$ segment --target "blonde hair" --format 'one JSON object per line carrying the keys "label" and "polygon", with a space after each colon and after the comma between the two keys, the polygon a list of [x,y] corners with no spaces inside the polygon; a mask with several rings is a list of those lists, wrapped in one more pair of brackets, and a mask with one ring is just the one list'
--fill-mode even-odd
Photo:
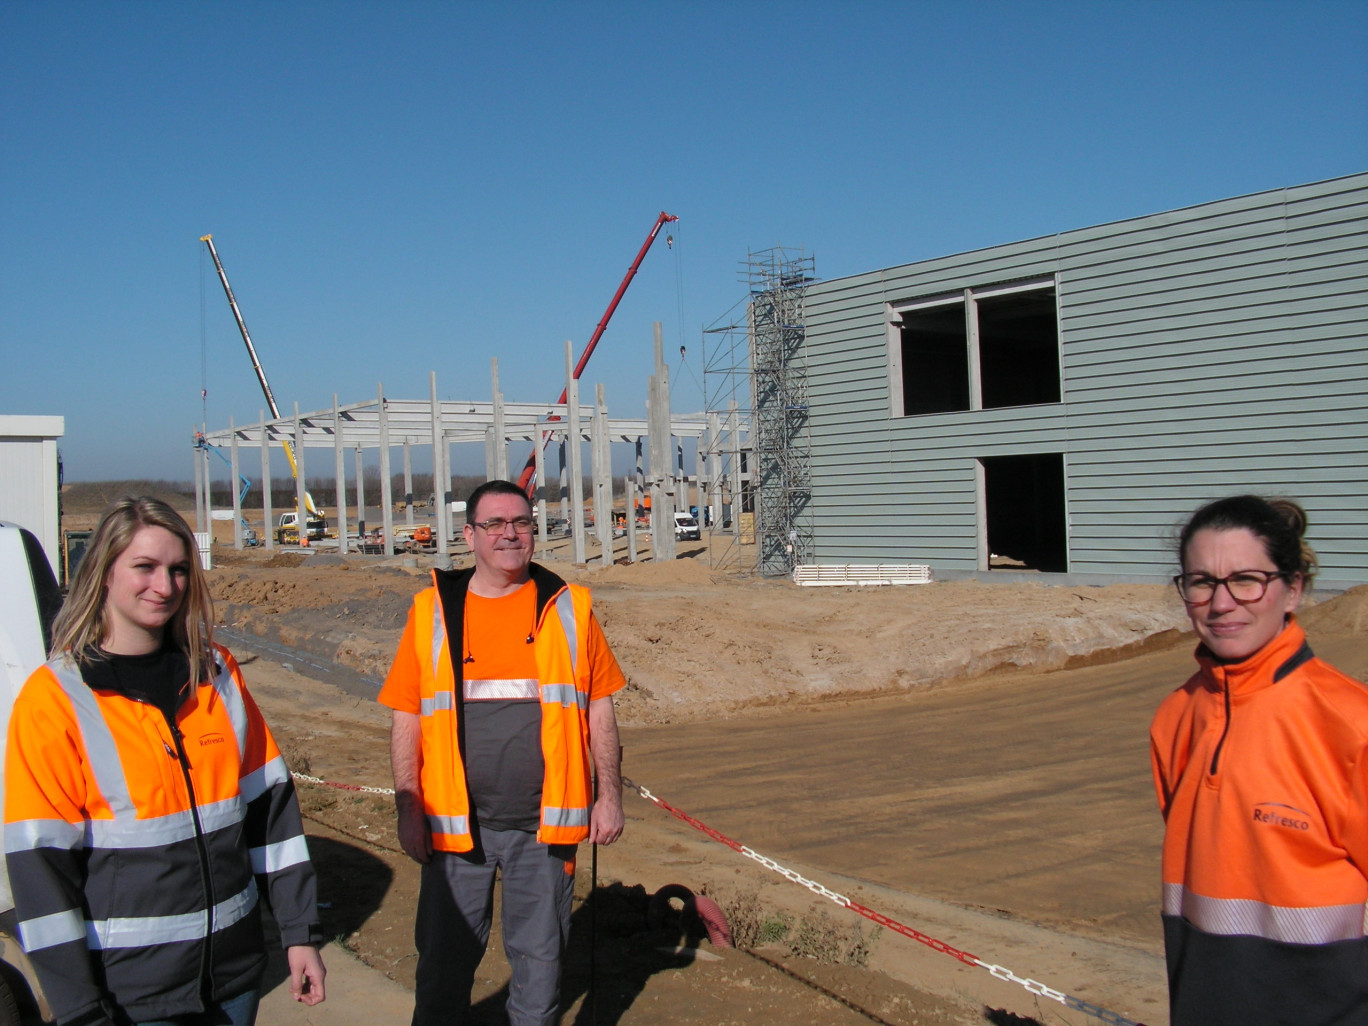
{"label": "blonde hair", "polygon": [[106,610],[106,582],[114,562],[132,542],[137,532],[146,527],[161,527],[181,539],[189,566],[187,586],[181,605],[167,625],[167,638],[187,656],[192,681],[204,680],[213,665],[211,653],[213,609],[207,581],[199,562],[195,537],[185,520],[165,502],[151,497],[124,498],[106,512],[94,532],[72,582],[65,603],[53,626],[53,651],[82,656],[97,650],[111,632]]}

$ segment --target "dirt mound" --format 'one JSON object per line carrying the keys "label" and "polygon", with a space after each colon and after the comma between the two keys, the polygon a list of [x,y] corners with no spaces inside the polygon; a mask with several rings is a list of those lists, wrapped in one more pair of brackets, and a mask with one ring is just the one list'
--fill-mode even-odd
{"label": "dirt mound", "polygon": [[[1186,619],[1171,589],[1158,585],[1121,584],[1100,588],[961,581],[897,588],[801,588],[788,581],[730,577],[697,558],[668,563],[578,568],[554,561],[554,571],[594,589],[596,612],[630,682],[619,704],[624,722],[674,722],[771,709],[791,703],[923,688],[1005,667],[1058,668],[1118,650],[1133,655],[1136,645],[1185,627]],[[305,557],[281,553],[263,562],[226,566],[210,574],[222,622],[342,664],[369,676],[382,676],[389,663],[413,595],[427,583],[425,570],[363,562],[316,565]]]}
{"label": "dirt mound", "polygon": [[1358,635],[1368,633],[1368,585],[1362,585],[1325,601],[1303,608],[1298,617],[1305,629],[1311,633]]}

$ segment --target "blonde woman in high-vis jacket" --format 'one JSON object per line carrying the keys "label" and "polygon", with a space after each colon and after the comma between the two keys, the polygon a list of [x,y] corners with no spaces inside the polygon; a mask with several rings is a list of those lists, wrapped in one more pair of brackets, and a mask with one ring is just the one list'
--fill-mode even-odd
{"label": "blonde woman in high-vis jacket", "polygon": [[1164,923],[1172,1026],[1366,1026],[1368,1010],[1368,687],[1315,657],[1294,614],[1316,568],[1314,554],[1303,542],[1307,516],[1295,502],[1244,495],[1212,502],[1193,515],[1179,538],[1182,572],[1175,580],[1199,639],[1197,674],[1162,703],[1150,728],[1154,780],[1166,824],[1162,863]]}
{"label": "blonde woman in high-vis jacket", "polygon": [[325,999],[314,878],[290,774],[231,654],[211,641],[212,608],[190,529],[176,512],[158,500],[142,498],[117,503],[97,527],[54,630],[53,658],[31,676],[12,707],[5,769],[5,844],[21,939],[61,1026],[101,1026],[174,1022],[181,1026],[249,1026],[254,1022],[265,960],[260,901],[267,900],[280,927],[296,999],[312,1006]]}

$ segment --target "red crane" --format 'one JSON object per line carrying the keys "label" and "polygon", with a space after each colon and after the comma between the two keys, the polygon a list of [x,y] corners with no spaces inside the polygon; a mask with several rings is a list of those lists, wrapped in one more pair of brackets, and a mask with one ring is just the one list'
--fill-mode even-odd
{"label": "red crane", "polygon": [[[659,215],[607,308],[573,371],[573,379],[578,381],[582,372],[639,267],[664,224],[678,220],[677,216],[661,211]],[[534,449],[518,480],[518,485],[532,497],[536,458]],[[567,403],[568,389],[563,389],[556,405]],[[546,445],[551,436],[547,435],[535,444]],[[548,420],[559,420],[558,416],[551,416]]]}

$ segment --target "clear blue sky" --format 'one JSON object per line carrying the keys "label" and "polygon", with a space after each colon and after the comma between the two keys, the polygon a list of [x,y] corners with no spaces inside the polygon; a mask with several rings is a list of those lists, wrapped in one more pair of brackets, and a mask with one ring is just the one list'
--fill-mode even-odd
{"label": "clear blue sky", "polygon": [[604,384],[614,414],[643,415],[653,321],[663,322],[678,412],[701,409],[700,332],[742,298],[739,267],[750,249],[806,247],[823,279],[1368,169],[1368,3],[1320,2],[550,3],[0,2],[0,413],[64,415],[67,479],[190,478],[190,434],[201,420],[200,384],[207,376],[209,428],[255,420],[263,400],[198,236],[212,232],[281,407],[310,410],[375,396],[426,398],[433,369],[443,398],[487,399],[494,356],[509,401],[552,402],[562,389],[564,339],[582,349],[659,210],[679,214],[674,251],[657,242],[584,377]]}

